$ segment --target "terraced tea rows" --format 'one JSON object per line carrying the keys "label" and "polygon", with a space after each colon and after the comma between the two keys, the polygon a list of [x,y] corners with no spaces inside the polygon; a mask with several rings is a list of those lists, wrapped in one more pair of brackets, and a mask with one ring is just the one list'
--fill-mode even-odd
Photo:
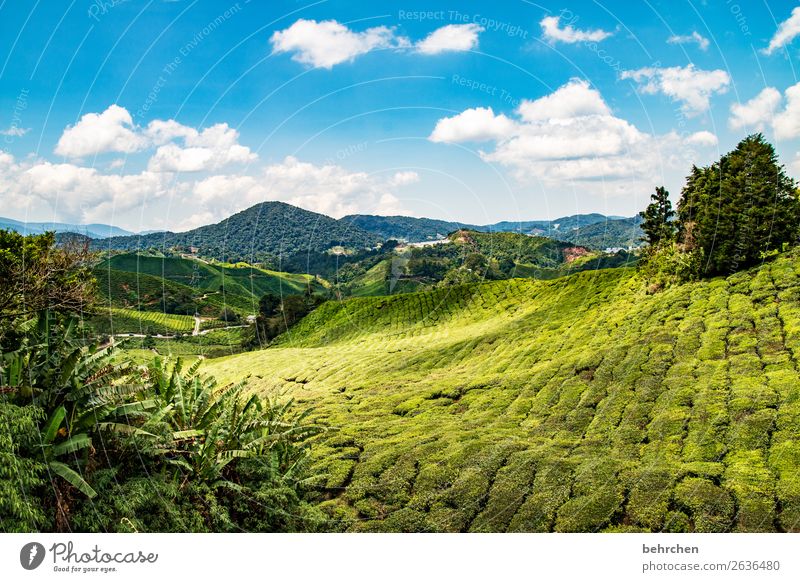
{"label": "terraced tea rows", "polygon": [[[229,265],[213,264],[198,260],[175,257],[160,257],[128,253],[114,256],[100,264],[96,270],[100,291],[117,305],[129,304],[146,307],[147,298],[159,296],[164,290],[203,298],[197,300],[197,306],[201,311],[204,307],[221,309],[227,307],[245,315],[253,313],[257,310],[259,299],[265,294],[288,295],[305,293],[310,285],[314,292],[325,292],[324,286],[310,275],[277,272],[246,265]],[[157,302],[154,310],[159,311]]]}
{"label": "terraced tea rows", "polygon": [[318,419],[338,429],[325,435],[316,447],[317,464],[326,474],[322,502],[342,529],[362,531],[800,531],[800,384],[800,262],[795,253],[733,277],[674,287],[650,296],[630,269],[588,272],[553,281],[512,280],[391,297],[353,299],[320,307],[272,349],[215,360],[207,368],[222,379],[232,380],[252,373],[252,386],[263,392],[282,389],[313,408]]}
{"label": "terraced tea rows", "polygon": [[95,328],[106,333],[133,333],[140,334],[165,335],[177,333],[189,333],[194,329],[195,321],[192,316],[175,315],[156,312],[146,312],[129,309],[109,308],[106,313],[99,314],[93,318],[92,323]]}

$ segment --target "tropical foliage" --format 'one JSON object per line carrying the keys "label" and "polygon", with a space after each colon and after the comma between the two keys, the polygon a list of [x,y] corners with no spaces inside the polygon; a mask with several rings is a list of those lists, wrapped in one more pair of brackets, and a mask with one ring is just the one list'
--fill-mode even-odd
{"label": "tropical foliage", "polygon": [[[256,529],[262,531],[316,528],[321,517],[303,500],[310,483],[306,460],[309,439],[321,430],[293,408],[292,402],[246,394],[244,382],[221,386],[212,378],[199,374],[200,361],[185,370],[181,361],[151,360],[146,368],[133,364],[113,341],[102,346],[84,341],[84,329],[73,310],[90,302],[91,272],[83,268],[84,250],[54,248],[51,234],[24,239],[11,234],[4,239],[22,251],[33,272],[47,273],[52,263],[58,266],[52,289],[25,285],[26,271],[14,269],[15,256],[5,255],[7,278],[0,283],[5,297],[2,325],[4,345],[0,361],[0,519],[2,531],[208,531]],[[30,293],[16,298],[15,289],[24,289]],[[38,314],[30,314],[31,306],[41,308]]]}

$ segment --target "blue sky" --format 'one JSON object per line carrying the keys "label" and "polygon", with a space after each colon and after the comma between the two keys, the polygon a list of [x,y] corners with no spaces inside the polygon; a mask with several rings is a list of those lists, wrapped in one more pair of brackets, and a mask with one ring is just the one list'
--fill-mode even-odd
{"label": "blue sky", "polygon": [[665,184],[676,199],[690,164],[711,162],[751,131],[763,131],[776,147],[791,176],[800,176],[800,89],[796,66],[800,47],[800,7],[789,1],[627,2],[344,2],[142,0],[0,1],[0,214],[18,219],[113,223],[134,230],[157,228],[183,229],[215,221],[262,200],[282,200],[335,216],[351,213],[406,214],[481,223],[507,219],[551,218],[585,211],[630,216],[642,208],[655,186]]}

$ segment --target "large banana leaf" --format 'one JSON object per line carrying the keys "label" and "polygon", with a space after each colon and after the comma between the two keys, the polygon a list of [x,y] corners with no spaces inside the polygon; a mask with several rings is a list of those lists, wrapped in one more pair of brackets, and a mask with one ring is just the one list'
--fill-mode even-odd
{"label": "large banana leaf", "polygon": [[73,486],[80,491],[90,499],[94,498],[97,494],[95,490],[76,472],[65,464],[57,461],[50,461],[48,465],[51,471],[64,479]]}
{"label": "large banana leaf", "polygon": [[46,423],[43,433],[43,442],[46,444],[50,444],[54,441],[60,427],[66,416],[66,410],[64,406],[59,406],[52,414]]}
{"label": "large banana leaf", "polygon": [[53,456],[59,456],[77,451],[82,449],[91,447],[92,443],[91,439],[85,432],[72,437],[65,441],[53,446],[52,449]]}

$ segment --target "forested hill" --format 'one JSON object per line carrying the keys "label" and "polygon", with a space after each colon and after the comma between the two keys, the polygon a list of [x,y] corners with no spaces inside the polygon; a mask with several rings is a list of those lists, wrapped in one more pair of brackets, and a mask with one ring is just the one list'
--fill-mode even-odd
{"label": "forested hill", "polygon": [[440,239],[457,230],[463,229],[484,232],[516,232],[524,234],[554,238],[597,249],[616,247],[639,246],[642,233],[639,227],[640,219],[611,217],[595,213],[561,217],[553,220],[505,221],[484,225],[476,225],[425,218],[401,216],[353,215],[344,217],[342,221],[360,228],[377,234],[385,239],[391,238],[411,242],[419,242]]}
{"label": "forested hill", "polygon": [[640,216],[616,219],[593,223],[568,231],[558,233],[555,238],[591,248],[596,249],[637,247],[641,245],[643,233],[641,226],[642,220]]}
{"label": "forested hill", "polygon": [[382,239],[377,234],[368,232],[344,220],[339,220],[284,203],[271,201],[261,203],[231,216],[221,222],[180,233],[167,232],[138,236],[113,237],[93,242],[93,246],[100,250],[136,250],[152,248],[168,249],[176,247],[195,247],[200,255],[228,261],[244,260],[256,261],[268,258],[284,257],[303,252],[322,252],[338,245],[350,249],[362,249],[378,245]]}
{"label": "forested hill", "polygon": [[484,230],[485,227],[435,219],[403,216],[355,215],[343,217],[342,221],[363,229],[377,234],[386,239],[393,239],[411,242],[419,242],[440,239],[459,229]]}

